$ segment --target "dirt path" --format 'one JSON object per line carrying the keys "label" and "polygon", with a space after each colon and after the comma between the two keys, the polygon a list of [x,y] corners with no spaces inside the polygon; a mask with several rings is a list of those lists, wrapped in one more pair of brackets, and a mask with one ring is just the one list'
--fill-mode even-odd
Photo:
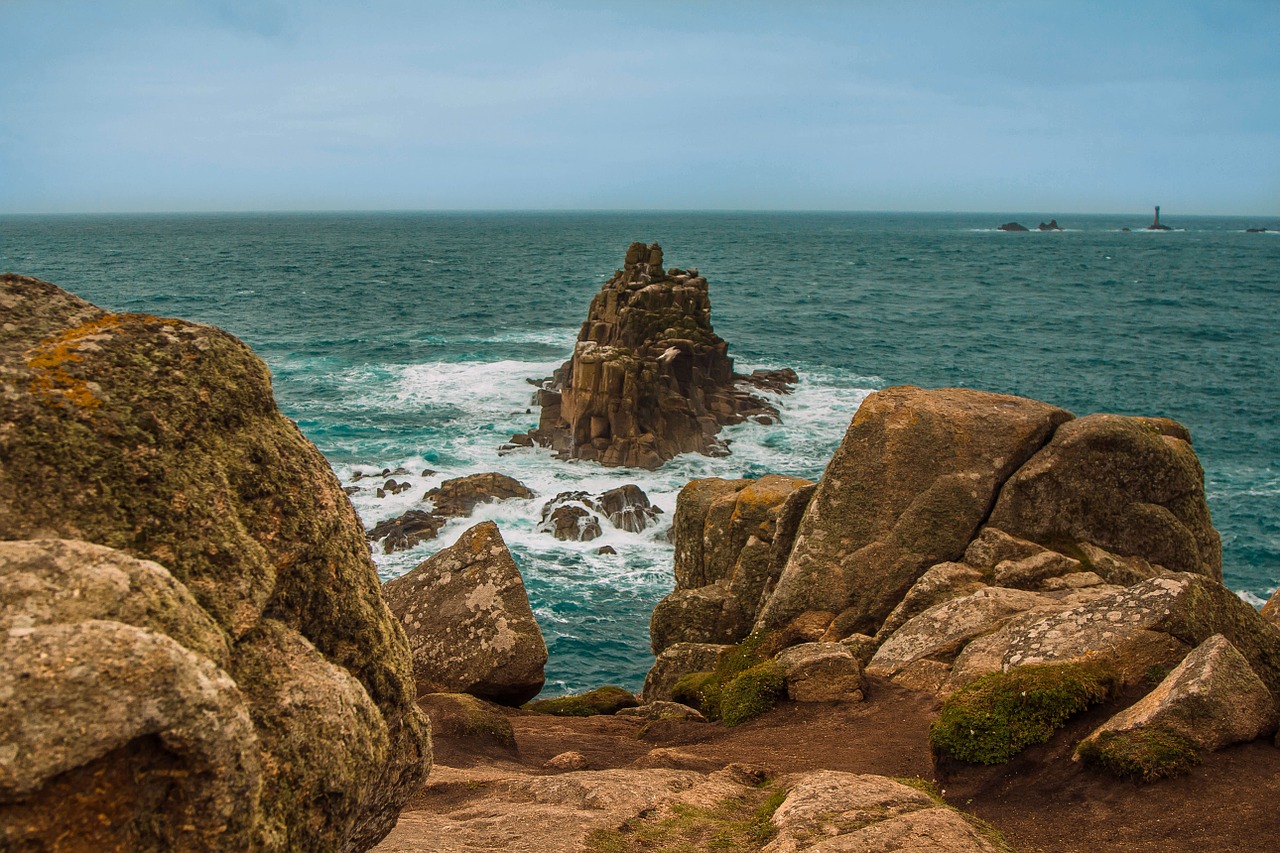
{"label": "dirt path", "polygon": [[[1280,750],[1266,740],[1223,750],[1185,777],[1146,785],[1123,782],[1070,762],[1072,746],[1111,712],[1098,708],[1044,745],[1027,751],[1015,761],[996,768],[934,767],[926,735],[937,708],[934,698],[873,680],[870,702],[832,705],[786,703],[765,716],[735,728],[681,721],[662,721],[646,728],[633,718],[558,718],[513,711],[508,714],[517,735],[517,754],[475,751],[439,738],[436,748],[439,763],[483,773],[495,768],[542,775],[545,761],[565,751],[581,752],[595,771],[641,764],[711,772],[735,761],[762,765],[778,773],[823,769],[936,779],[949,802],[993,823],[1021,853],[1182,852],[1208,853],[1280,849]],[[437,809],[441,802],[428,795],[411,802],[405,817],[411,824],[413,811]]]}

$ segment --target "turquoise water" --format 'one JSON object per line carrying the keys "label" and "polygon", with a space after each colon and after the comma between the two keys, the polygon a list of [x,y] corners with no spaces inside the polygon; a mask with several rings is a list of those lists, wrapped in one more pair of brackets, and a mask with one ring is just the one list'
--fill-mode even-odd
{"label": "turquoise water", "polygon": [[[350,483],[353,472],[406,467],[416,488],[381,501],[368,489],[352,498],[367,525],[400,514],[442,479],[491,469],[512,475],[536,489],[541,499],[484,508],[479,517],[497,519],[523,572],[550,650],[548,694],[612,683],[637,688],[649,663],[647,624],[652,605],[671,588],[671,549],[661,529],[639,534],[614,533],[585,545],[558,542],[536,528],[540,504],[558,491],[638,482],[669,513],[680,485],[691,477],[756,475],[770,471],[817,478],[865,393],[892,384],[961,385],[1036,397],[1082,414],[1097,411],[1170,416],[1189,426],[1206,471],[1211,511],[1223,538],[1226,583],[1256,605],[1280,582],[1280,233],[1245,234],[1243,229],[1280,223],[1228,218],[1180,218],[1165,212],[1173,233],[1119,232],[1150,217],[1058,216],[1065,233],[1002,233],[992,227],[1011,218],[1035,225],[1041,214],[358,214],[0,217],[0,268],[48,279],[108,309],[155,313],[217,324],[245,339],[271,365],[280,404]],[[633,240],[662,243],[669,266],[696,267],[710,280],[714,324],[741,368],[794,366],[804,381],[785,405],[782,426],[739,425],[728,432],[734,452],[728,459],[682,458],[658,472],[631,472],[552,460],[544,451],[496,452],[504,439],[537,423],[526,378],[542,378],[567,357],[588,304]],[[458,535],[472,520],[450,524],[439,541],[378,560],[383,578],[398,575]],[[595,554],[600,544],[614,544],[616,557]]]}

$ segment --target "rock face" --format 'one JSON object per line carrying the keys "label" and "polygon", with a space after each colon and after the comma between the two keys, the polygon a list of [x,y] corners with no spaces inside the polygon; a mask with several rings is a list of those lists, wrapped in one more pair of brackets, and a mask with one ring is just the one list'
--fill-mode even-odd
{"label": "rock face", "polygon": [[651,642],[655,655],[677,642],[734,643],[744,638],[750,631],[791,550],[799,521],[815,486],[808,480],[769,474],[756,480],[723,480],[715,478],[690,481],[679,494],[674,522],[676,589],[656,606],[651,621]]}
{"label": "rock face", "polygon": [[1203,472],[1184,429],[1172,421],[1092,414],[1060,426],[1050,443],[1008,480],[992,513],[988,524],[1013,535],[1049,546],[1061,543],[1085,541],[1120,555],[1135,555],[1174,571],[1196,572],[1221,581],[1221,544],[1212,525],[1204,495]]}
{"label": "rock face", "polygon": [[878,391],[864,400],[806,510],[794,546],[774,592],[757,621],[758,629],[779,629],[807,610],[835,612],[845,633],[874,633],[915,581],[933,564],[959,559],[984,520],[1003,482],[1037,452],[1071,414],[1046,404],[1020,398],[963,389],[924,390],[905,386]]}
{"label": "rock face", "polygon": [[[0,540],[76,539],[95,545],[41,542],[8,544],[2,605],[9,625],[5,685],[24,685],[0,696],[0,711],[16,722],[28,748],[0,756],[0,847],[44,846],[68,827],[80,827],[103,848],[366,849],[386,833],[430,766],[427,724],[417,707],[405,635],[384,605],[359,521],[323,457],[274,406],[267,369],[242,343],[216,328],[143,315],[110,314],[43,281],[5,274],[0,286]],[[60,751],[50,742],[75,730],[74,747]],[[183,795],[156,798],[176,784]]]}
{"label": "rock face", "polygon": [[721,427],[755,415],[776,419],[778,411],[763,400],[737,388],[726,344],[712,329],[707,281],[694,270],[664,270],[661,247],[632,243],[623,265],[593,300],[571,357],[537,395],[541,411],[539,427],[530,434],[540,445],[554,448],[562,457],[595,460],[607,465],[653,469],[679,454],[689,452],[722,455],[728,450],[715,436]]}
{"label": "rock face", "polygon": [[437,553],[401,577],[388,581],[383,587],[383,597],[406,630],[413,659],[413,673],[420,693],[465,693],[505,705],[518,705],[536,696],[543,686],[548,651],[531,609],[519,570],[507,549],[496,524],[485,521],[465,532],[456,544]]}

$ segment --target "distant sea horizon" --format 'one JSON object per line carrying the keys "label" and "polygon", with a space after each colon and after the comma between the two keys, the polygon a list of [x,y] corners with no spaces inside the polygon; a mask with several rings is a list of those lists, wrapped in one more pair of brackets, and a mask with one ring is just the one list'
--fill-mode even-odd
{"label": "distant sea horizon", "polygon": [[[1272,593],[1280,575],[1280,232],[1246,233],[1247,228],[1280,228],[1280,215],[1184,215],[1165,206],[1160,219],[1176,231],[1147,232],[1152,210],[1115,214],[999,212],[943,213],[803,211],[397,211],[0,214],[0,269],[40,277],[110,310],[145,312],[216,324],[244,339],[270,365],[279,406],[328,457],[367,526],[404,512],[444,478],[495,470],[527,482],[538,498],[487,507],[410,552],[374,556],[383,579],[399,575],[485,517],[497,520],[521,570],[551,652],[546,696],[612,683],[637,690],[649,663],[648,614],[673,583],[666,530],[679,488],[691,477],[789,474],[817,479],[863,397],[887,385],[962,386],[1038,398],[1081,415],[1101,411],[1173,417],[1188,427],[1205,470],[1210,510],[1223,539],[1225,582],[1256,607]],[[714,325],[743,373],[757,367],[794,367],[802,378],[795,394],[779,399],[783,424],[731,426],[729,458],[681,457],[654,473],[556,461],[543,449],[498,453],[506,438],[537,423],[527,379],[541,379],[568,357],[591,298],[636,240],[662,244],[668,266],[695,267],[709,279]],[[596,490],[636,482],[666,511],[663,526],[637,535],[614,530],[591,543],[562,543],[539,529],[539,508],[559,491]],[[414,488],[383,499],[354,474],[400,468]],[[1033,229],[1024,234],[996,230],[1011,219]],[[1051,218],[1065,231],[1033,230]],[[608,543],[618,555],[595,553]]]}

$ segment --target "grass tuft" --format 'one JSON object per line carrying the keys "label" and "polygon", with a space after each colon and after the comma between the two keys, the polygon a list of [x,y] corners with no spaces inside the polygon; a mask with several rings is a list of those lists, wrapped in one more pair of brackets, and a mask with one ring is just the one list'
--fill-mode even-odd
{"label": "grass tuft", "polygon": [[764,652],[765,636],[753,634],[722,657],[714,672],[690,673],[680,678],[673,687],[673,700],[699,709],[708,719],[721,721],[728,726],[733,726],[765,713],[776,705],[785,695],[785,679],[782,670]]}
{"label": "grass tuft", "polygon": [[595,830],[586,837],[586,850],[592,853],[697,853],[701,851],[719,851],[723,853],[756,853],[773,838],[777,831],[771,818],[788,794],[785,790],[768,785],[740,798],[728,798],[710,809],[677,802],[663,818],[650,815],[632,818],[616,829]]}

